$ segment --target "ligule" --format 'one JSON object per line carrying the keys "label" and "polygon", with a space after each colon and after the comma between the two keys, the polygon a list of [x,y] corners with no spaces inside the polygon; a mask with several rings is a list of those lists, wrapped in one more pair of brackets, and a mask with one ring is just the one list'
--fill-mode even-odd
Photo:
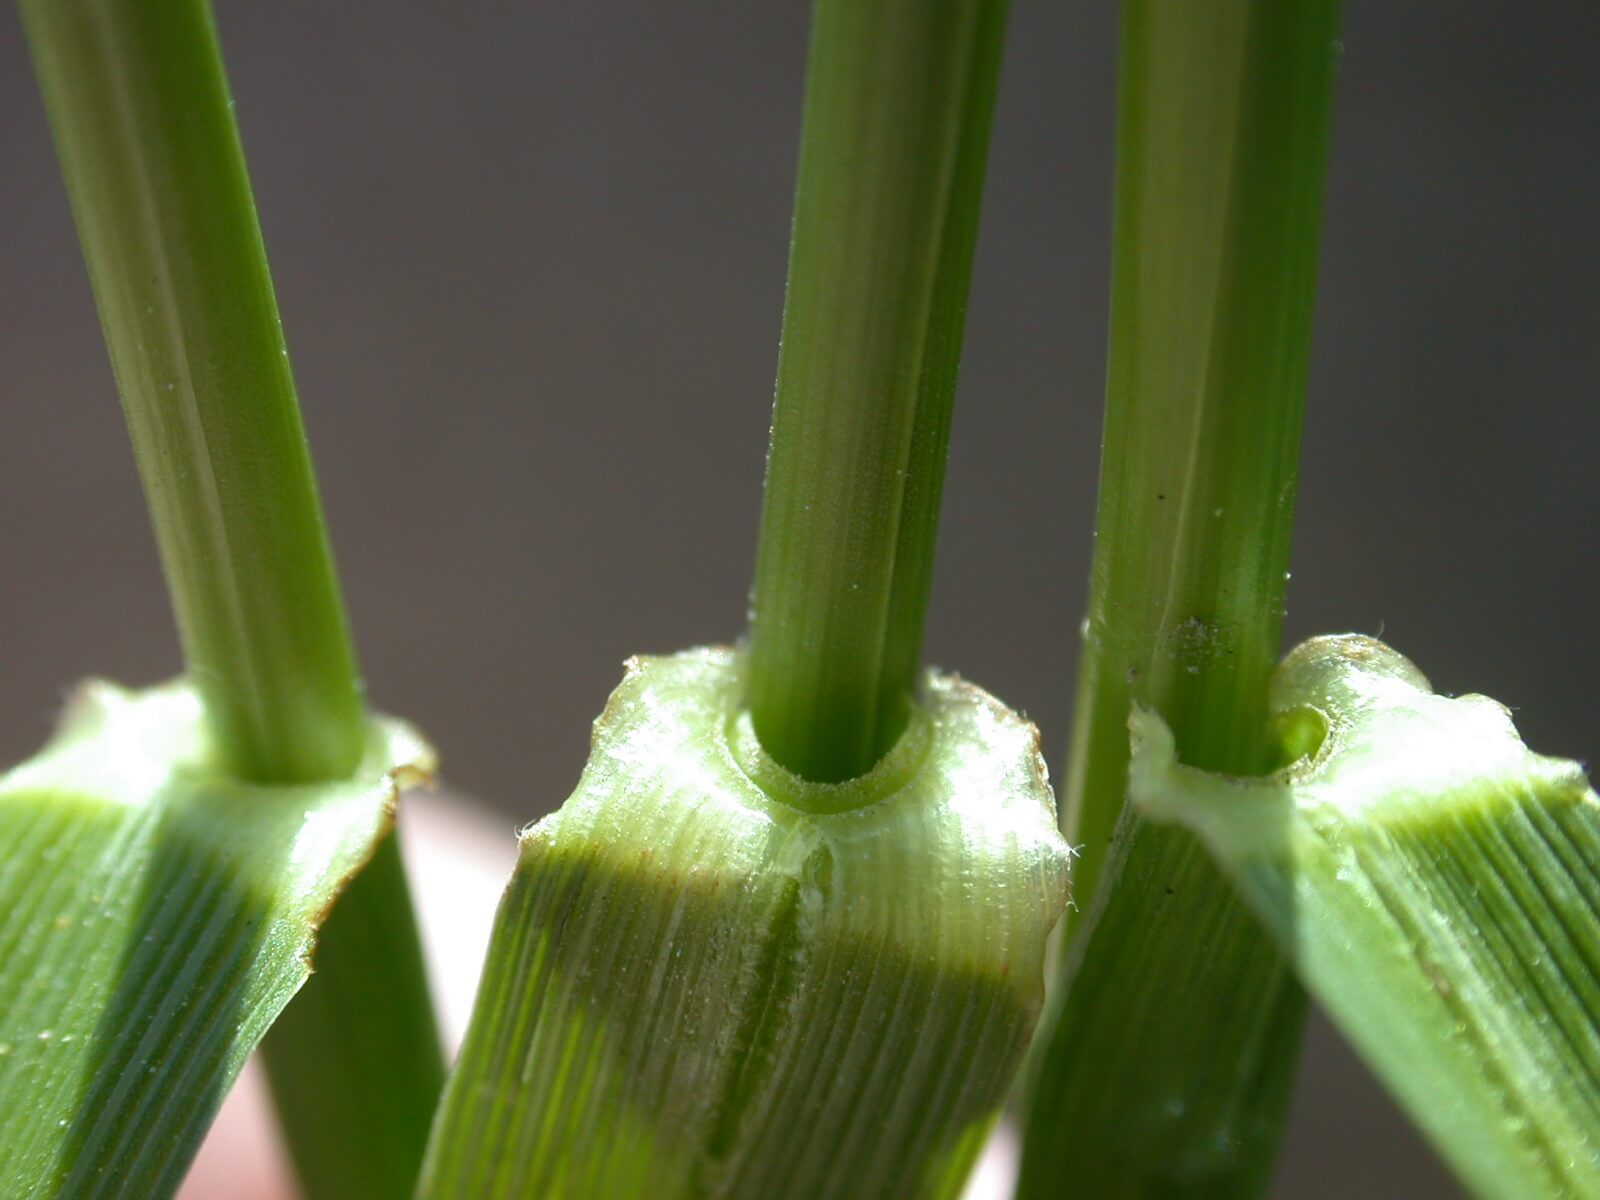
{"label": "ligule", "polygon": [[1478,1196],[1521,1200],[1596,1195],[1600,1179],[1600,947],[1600,803],[1577,764],[1527,751],[1504,708],[1483,696],[1438,697],[1411,663],[1381,643],[1354,635],[1313,639],[1289,654],[1274,677],[1273,712],[1284,746],[1310,751],[1274,775],[1250,780],[1209,775],[1179,764],[1169,730],[1149,711],[1134,713],[1131,799],[1148,817],[1183,823],[1199,836],[1291,959],[1304,981],[1461,1178]]}
{"label": "ligule", "polygon": [[237,782],[227,776],[194,691],[182,682],[137,693],[96,682],[79,690],[54,739],[39,755],[0,778],[0,1049],[0,1192],[6,1196],[163,1196],[174,1191],[206,1127],[250,1051],[307,977],[316,933],[338,895],[389,831],[398,788],[432,772],[432,752],[404,724],[372,722],[363,767],[349,780],[334,784],[270,786]]}
{"label": "ligule", "polygon": [[733,650],[710,649],[635,661],[597,724],[591,761],[567,805],[525,833],[519,866],[501,907],[473,1020],[429,1147],[421,1193],[427,1197],[919,1197],[954,1196],[996,1116],[1041,1004],[1044,941],[1065,900],[1067,855],[1032,727],[977,689],[952,677],[930,676],[901,743],[866,776],[840,784],[803,783],[763,754],[743,712],[743,661]]}

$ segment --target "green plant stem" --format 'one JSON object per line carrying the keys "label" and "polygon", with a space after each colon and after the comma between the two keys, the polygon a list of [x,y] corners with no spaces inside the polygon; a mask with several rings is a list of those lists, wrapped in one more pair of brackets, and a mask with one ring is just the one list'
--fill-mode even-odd
{"label": "green plant stem", "polygon": [[189,671],[202,695],[219,744],[239,777],[259,782],[314,782],[348,775],[360,759],[365,731],[362,697],[261,237],[208,8],[195,0],[23,0],[22,8],[163,560]]}
{"label": "green plant stem", "polygon": [[819,0],[815,8],[788,284],[750,633],[750,707],[757,734],[774,759],[808,780],[835,781],[863,774],[892,746],[903,729],[917,671],[1006,8],[1005,0]]}
{"label": "green plant stem", "polygon": [[408,1198],[414,1189],[445,1072],[407,881],[396,836],[391,834],[340,900],[318,937],[318,972],[266,1035],[264,1062],[285,1139],[308,1195],[336,1200],[347,1197]]}
{"label": "green plant stem", "polygon": [[[65,176],[161,554],[190,676],[203,698],[216,746],[237,779],[288,785],[345,778],[358,766],[367,737],[363,699],[212,18],[205,0],[22,0],[21,10]],[[380,867],[354,883],[325,938],[310,1001],[294,1004],[265,1043],[269,1060],[314,1062],[320,1074],[379,1111],[416,1110],[409,1127],[426,1127],[442,1071],[403,872]],[[320,989],[391,1024],[407,1013],[408,1037],[392,1037],[392,1052],[417,1061],[373,1074],[346,1033],[314,999]],[[357,1161],[380,1150],[332,1122],[308,1131]],[[387,939],[384,953],[363,954],[358,947]],[[311,1195],[356,1195],[328,1190],[307,1178]],[[306,1103],[304,1096],[279,1096],[286,1111]],[[406,1195],[407,1188],[359,1193],[364,1196]],[[379,1179],[393,1168],[372,1164]],[[371,922],[364,937],[350,927]]]}
{"label": "green plant stem", "polygon": [[1278,655],[1290,556],[1333,65],[1337,2],[1264,0],[1166,4],[1128,0],[1124,27],[1113,302],[1097,537],[1075,725],[1063,795],[1064,823],[1071,839],[1084,845],[1074,874],[1081,898],[1087,896],[1123,805],[1129,747],[1126,719],[1134,701],[1156,708],[1177,734],[1182,760],[1211,770],[1253,774],[1272,766],[1266,731],[1268,681]]}
{"label": "green plant stem", "polygon": [[1064,811],[1067,839],[1083,847],[1073,886],[1087,916],[1078,918],[1036,1068],[1020,1196],[1057,1196],[1066,1177],[1096,1196],[1249,1195],[1270,1170],[1294,1059],[1303,999],[1283,963],[1192,837],[1122,816],[1129,752],[1127,720],[1134,701],[1159,712],[1174,731],[1182,761],[1217,771],[1250,775],[1274,766],[1267,730],[1267,686],[1281,634],[1314,292],[1316,250],[1335,54],[1337,0],[1229,0],[1219,3],[1128,0],[1124,12],[1112,322],[1097,544]]}

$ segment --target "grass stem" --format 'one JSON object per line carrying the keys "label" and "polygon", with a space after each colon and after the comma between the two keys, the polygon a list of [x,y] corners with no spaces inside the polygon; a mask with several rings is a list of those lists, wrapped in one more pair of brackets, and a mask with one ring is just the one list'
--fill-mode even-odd
{"label": "grass stem", "polygon": [[772,757],[807,780],[836,781],[864,774],[895,742],[904,728],[918,665],[1005,15],[1005,0],[819,0],[815,9],[788,283],[750,632],[750,704],[755,731]]}
{"label": "grass stem", "polygon": [[361,758],[365,726],[361,692],[252,196],[209,10],[197,0],[23,0],[21,6],[164,565],[188,668],[235,775],[256,782],[314,782],[349,775]]}
{"label": "grass stem", "polygon": [[1173,730],[1183,762],[1239,775],[1274,766],[1267,731],[1267,686],[1281,636],[1315,284],[1315,265],[1336,45],[1337,0],[1126,1],[1124,11],[1111,339],[1096,553],[1063,815],[1068,840],[1083,847],[1073,882],[1081,906],[1035,1071],[1020,1196],[1058,1195],[1066,1179],[1095,1196],[1250,1195],[1262,1186],[1274,1157],[1304,1001],[1279,955],[1192,838],[1124,815],[1132,704],[1158,711]]}
{"label": "grass stem", "polygon": [[[204,0],[22,0],[21,10],[60,157],[161,554],[190,677],[202,696],[216,747],[238,779],[272,785],[344,779],[361,761],[368,731],[362,693],[211,12]],[[443,1070],[405,880],[391,837],[370,871],[355,879],[325,933],[314,979],[263,1043],[278,1091],[297,1164],[343,1163],[336,1177],[304,1176],[308,1196],[407,1197],[425,1134]],[[391,1153],[392,1134],[367,1137],[379,1113],[410,1138],[409,1158]],[[350,1100],[345,1106],[316,1106],[323,1088]],[[291,1119],[313,1108],[328,1115],[319,1123]]]}

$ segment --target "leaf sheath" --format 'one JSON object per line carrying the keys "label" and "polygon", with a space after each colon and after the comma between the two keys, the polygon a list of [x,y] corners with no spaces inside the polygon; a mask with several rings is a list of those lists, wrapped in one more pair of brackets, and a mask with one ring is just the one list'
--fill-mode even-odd
{"label": "leaf sheath", "polygon": [[1310,716],[1325,732],[1314,752],[1272,776],[1242,780],[1213,776],[1178,763],[1170,731],[1147,710],[1135,714],[1131,799],[1151,818],[1176,821],[1199,835],[1326,1010],[1474,1194],[1489,1200],[1549,1200],[1600,1195],[1600,887],[1600,803],[1576,763],[1536,756],[1523,746],[1505,709],[1482,696],[1440,697],[1408,661],[1371,638],[1317,638],[1291,652],[1276,676],[1274,712],[1281,722]]}

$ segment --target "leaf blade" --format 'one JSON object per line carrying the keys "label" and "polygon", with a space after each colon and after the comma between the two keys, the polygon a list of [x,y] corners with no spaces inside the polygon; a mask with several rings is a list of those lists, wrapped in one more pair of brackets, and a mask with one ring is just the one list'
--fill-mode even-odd
{"label": "leaf blade", "polygon": [[304,982],[315,932],[340,892],[390,827],[400,781],[431,769],[431,754],[410,729],[396,723],[373,724],[365,769],[350,783],[322,786],[267,787],[229,782],[217,767],[196,695],[181,683],[137,693],[95,683],[79,693],[50,746],[0,780],[0,1105],[0,1191],[7,1195],[160,1196],[174,1190],[221,1098],[268,1025]]}
{"label": "leaf blade", "polygon": [[1528,752],[1503,708],[1482,696],[1436,697],[1413,666],[1370,638],[1319,638],[1290,654],[1275,681],[1275,713],[1315,712],[1328,728],[1317,754],[1263,780],[1229,780],[1180,766],[1158,717],[1136,713],[1131,798],[1150,817],[1181,822],[1200,836],[1255,913],[1293,960],[1303,981],[1465,1183],[1482,1197],[1600,1195],[1600,927],[1600,893],[1592,864],[1600,861],[1600,803],[1576,764]]}

